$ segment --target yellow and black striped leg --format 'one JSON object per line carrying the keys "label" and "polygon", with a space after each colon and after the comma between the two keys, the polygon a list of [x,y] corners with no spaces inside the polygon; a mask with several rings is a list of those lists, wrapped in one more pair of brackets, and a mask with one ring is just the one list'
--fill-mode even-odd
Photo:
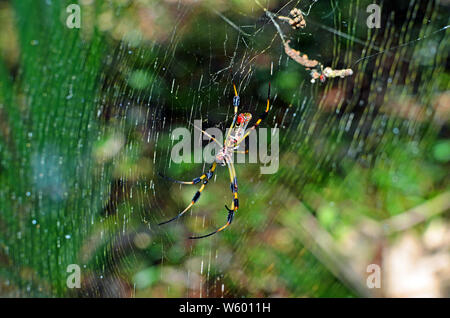
{"label": "yellow and black striped leg", "polygon": [[192,237],[189,237],[189,239],[199,239],[208,237],[213,235],[223,230],[229,226],[232,222],[235,214],[239,207],[238,192],[238,188],[236,174],[233,163],[227,161],[227,164],[229,169],[231,185],[231,190],[233,194],[233,200],[231,205],[231,209],[226,206],[225,206],[228,211],[227,221],[225,225],[210,233],[205,235]]}
{"label": "yellow and black striped leg", "polygon": [[171,222],[178,219],[179,218],[189,210],[198,200],[199,199],[202,192],[207,184],[209,180],[204,178],[202,186],[200,188],[195,194],[192,199],[190,204],[181,212],[176,216],[173,218],[163,222],[162,222],[157,225],[163,225]]}
{"label": "yellow and black striped leg", "polygon": [[233,87],[235,95],[233,98],[233,102],[234,112],[233,120],[229,129],[225,140],[228,140],[229,137],[233,128],[234,128],[237,118],[238,114],[238,110],[240,103],[240,98],[237,92],[236,86],[234,82],[233,85]]}
{"label": "yellow and black striped leg", "polygon": [[[190,204],[181,212],[178,215],[171,219],[164,222],[157,224],[161,225],[169,223],[177,219],[187,212],[198,200],[199,199],[202,192],[212,177],[214,173],[217,164],[214,162],[210,169],[209,169],[207,173],[204,174],[200,177],[195,179],[192,182],[196,181],[198,178],[203,183],[202,185],[193,197]],[[186,183],[189,184],[196,184],[194,183]],[[200,181],[196,182],[197,183]]]}
{"label": "yellow and black striped leg", "polygon": [[170,177],[166,176],[161,173],[159,173],[160,176],[172,182],[180,184],[193,185],[199,183],[203,180],[205,179],[209,180],[212,177],[217,165],[215,161],[211,166],[208,171],[199,177],[195,178],[191,181],[182,181],[176,180]]}
{"label": "yellow and black striped leg", "polygon": [[256,122],[255,125],[248,129],[246,133],[244,135],[236,144],[236,146],[240,144],[243,140],[244,141],[247,136],[260,125],[261,122],[267,117],[270,107],[270,83],[269,81],[268,93],[267,102],[265,111],[261,114],[259,118]]}
{"label": "yellow and black striped leg", "polygon": [[229,211],[229,215],[232,211],[233,215],[237,210],[239,208],[238,191],[237,177],[233,162],[228,162],[230,177],[230,186],[233,197],[232,206],[230,210],[225,204],[225,208]]}
{"label": "yellow and black striped leg", "polygon": [[206,136],[210,138],[208,143],[212,141],[211,140],[215,142],[219,147],[223,147],[223,146],[216,138],[200,128],[193,124],[191,124],[193,127],[201,132]]}

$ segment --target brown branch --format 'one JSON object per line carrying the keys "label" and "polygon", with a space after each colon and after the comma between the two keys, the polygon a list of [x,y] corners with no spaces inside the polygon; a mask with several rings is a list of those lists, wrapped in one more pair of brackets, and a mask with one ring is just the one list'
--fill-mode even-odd
{"label": "brown branch", "polygon": [[327,78],[333,78],[337,77],[342,78],[353,75],[353,69],[347,69],[335,70],[330,67],[323,68],[323,65],[318,61],[309,59],[308,55],[300,53],[301,52],[290,47],[290,40],[286,40],[284,35],[279,25],[274,18],[275,17],[283,21],[287,21],[293,29],[303,28],[306,27],[306,21],[301,11],[295,8],[289,13],[291,17],[277,16],[262,6],[258,0],[254,1],[265,11],[266,15],[270,18],[276,29],[283,43],[285,52],[289,57],[301,65],[308,69],[317,68],[311,71],[311,82],[315,83],[318,78],[321,82],[325,82]]}
{"label": "brown branch", "polygon": [[289,46],[290,40],[287,40],[284,44],[284,49],[286,54],[295,61],[303,66],[308,68],[312,68],[318,66],[319,62],[316,60],[310,60],[306,54],[302,54],[301,52],[294,49]]}

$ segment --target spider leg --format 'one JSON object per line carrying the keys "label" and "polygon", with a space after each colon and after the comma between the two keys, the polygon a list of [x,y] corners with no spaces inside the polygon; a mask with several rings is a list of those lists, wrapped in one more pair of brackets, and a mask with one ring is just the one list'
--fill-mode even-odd
{"label": "spider leg", "polygon": [[[157,225],[161,225],[169,223],[176,220],[177,219],[185,213],[197,202],[199,198],[209,181],[212,177],[216,168],[216,162],[214,162],[208,172],[204,174],[201,177],[193,179],[195,180],[200,179],[198,180],[203,180],[203,184],[202,185],[194,195],[192,198],[191,203],[182,211],[176,216],[168,220],[160,223]],[[174,180],[179,183],[185,181],[180,181]],[[183,183],[186,184],[195,184],[193,183]],[[193,182],[195,181],[190,181]]]}
{"label": "spider leg", "polygon": [[188,238],[191,239],[199,239],[208,237],[213,235],[223,230],[231,224],[234,214],[229,212],[228,219],[226,224],[220,228],[208,234],[200,236],[190,237]]}
{"label": "spider leg", "polygon": [[178,219],[194,205],[200,197],[201,193],[204,189],[207,183],[208,183],[208,179],[205,179],[203,182],[202,186],[200,188],[195,194],[191,202],[184,210],[174,217],[173,218],[163,222],[162,222],[157,225],[163,225],[171,222]]}
{"label": "spider leg", "polygon": [[220,148],[224,147],[223,146],[222,144],[218,142],[216,138],[212,136],[208,133],[197,126],[191,123],[192,126],[200,131],[208,137],[211,139],[209,141],[210,143],[212,139],[217,145],[219,145]]}
{"label": "spider leg", "polygon": [[180,217],[184,214],[197,202],[200,197],[202,192],[208,183],[214,172],[216,165],[215,161],[212,166],[208,172],[211,174],[204,174],[202,177],[206,175],[207,176],[201,180],[203,180],[203,184],[195,194],[192,199],[190,204],[181,212],[177,215],[171,219],[168,220],[160,223],[157,225],[163,225],[171,222],[178,219]]}
{"label": "spider leg", "polygon": [[199,239],[211,236],[225,229],[232,223],[234,216],[234,215],[238,209],[239,205],[238,196],[238,190],[236,174],[234,167],[234,164],[230,161],[229,163],[228,159],[226,162],[229,169],[230,178],[231,184],[231,190],[233,194],[233,200],[231,204],[231,209],[226,206],[225,207],[228,211],[227,221],[226,224],[214,231],[208,234],[200,236],[192,236],[188,238],[190,239]]}
{"label": "spider leg", "polygon": [[215,135],[212,135],[212,138],[209,139],[207,145],[208,145],[212,142],[214,141],[215,137]]}
{"label": "spider leg", "polygon": [[236,86],[234,82],[233,81],[233,85],[235,96],[233,97],[234,115],[233,120],[229,129],[225,140],[229,140],[228,139],[234,126],[235,125],[238,114],[238,109],[240,102],[240,98],[237,92]]}
{"label": "spider leg", "polygon": [[267,117],[270,106],[270,81],[269,84],[268,92],[267,103],[266,108],[264,112],[264,113],[261,114],[260,117],[252,127],[247,130],[247,131],[244,135],[236,144],[236,146],[240,144],[241,142],[245,140],[245,139],[251,132],[257,128],[262,121],[263,120]]}
{"label": "spider leg", "polygon": [[192,185],[196,184],[200,182],[206,178],[207,180],[211,179],[218,163],[214,162],[213,163],[207,172],[202,175],[199,177],[195,178],[191,181],[180,181],[164,175],[161,173],[159,173],[160,176],[172,182],[181,184]]}

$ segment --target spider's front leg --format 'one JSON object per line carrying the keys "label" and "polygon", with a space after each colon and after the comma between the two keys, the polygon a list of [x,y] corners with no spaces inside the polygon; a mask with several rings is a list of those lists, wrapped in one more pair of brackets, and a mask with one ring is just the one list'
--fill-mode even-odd
{"label": "spider's front leg", "polygon": [[268,90],[268,95],[267,100],[266,107],[265,111],[261,114],[259,118],[253,126],[247,130],[247,131],[241,139],[237,141],[236,145],[238,145],[247,138],[249,134],[258,127],[263,120],[267,117],[270,107],[270,89],[271,85],[269,81]]}
{"label": "spider's front leg", "polygon": [[231,125],[229,129],[225,140],[227,140],[230,136],[231,132],[235,126],[238,115],[238,110],[240,103],[240,97],[239,97],[235,83],[233,81],[233,87],[235,95],[233,98],[234,115],[233,118]]}

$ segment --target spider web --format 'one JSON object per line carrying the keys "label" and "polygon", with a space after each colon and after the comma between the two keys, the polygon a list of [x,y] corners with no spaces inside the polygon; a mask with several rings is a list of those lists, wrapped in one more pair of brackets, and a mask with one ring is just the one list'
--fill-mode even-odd
{"label": "spider web", "polygon": [[[94,194],[82,198],[92,200],[91,209],[80,217],[77,241],[58,256],[61,264],[77,263],[83,266],[84,287],[73,294],[61,287],[47,287],[36,279],[33,284],[18,284],[18,294],[54,294],[103,297],[339,297],[371,295],[362,276],[369,261],[362,255],[376,255],[376,248],[363,242],[343,253],[351,240],[347,234],[363,220],[383,220],[412,208],[449,187],[441,177],[430,180],[435,170],[425,168],[414,177],[394,184],[390,181],[400,176],[406,160],[416,169],[421,166],[437,140],[446,138],[448,114],[442,106],[448,98],[448,3],[437,1],[377,1],[382,8],[382,27],[370,29],[366,26],[368,0],[236,1],[198,1],[166,1],[149,4],[109,1],[92,17],[105,35],[98,95],[93,102],[98,133],[93,144],[94,168]],[[225,231],[206,239],[189,241],[190,234],[206,234],[226,223],[227,212],[224,207],[232,199],[227,168],[219,168],[194,207],[177,221],[158,227],[158,223],[173,217],[188,205],[198,187],[171,183],[159,177],[159,172],[181,180],[191,180],[208,170],[209,164],[189,163],[175,164],[171,159],[171,132],[178,127],[186,127],[194,133],[192,122],[200,119],[203,128],[216,127],[224,131],[233,119],[233,81],[237,86],[241,101],[240,111],[247,111],[256,116],[264,111],[269,81],[272,89],[270,113],[260,127],[280,128],[279,170],[271,175],[260,174],[260,164],[237,164],[240,206],[232,225]],[[352,69],[353,76],[331,78],[311,84],[311,71],[287,56],[282,37],[289,41],[290,47],[334,70]],[[295,30],[279,16],[288,17],[293,7],[303,12],[307,27]],[[73,224],[60,229],[64,234],[77,226]],[[423,187],[419,180],[425,180],[434,186]],[[356,259],[350,267],[348,259]]]}
{"label": "spider web", "polygon": [[[275,192],[287,197],[304,198],[305,187],[325,186],[331,175],[345,175],[353,164],[372,166],[377,159],[387,154],[386,146],[403,136],[419,148],[427,131],[422,123],[432,121],[434,111],[426,101],[436,84],[423,82],[423,78],[431,79],[445,68],[444,32],[432,34],[446,25],[437,14],[439,3],[413,1],[394,6],[383,3],[383,29],[364,28],[368,1],[300,1],[290,1],[285,3],[265,3],[275,16],[288,16],[291,9],[297,7],[305,13],[307,28],[295,32],[286,24],[274,25],[257,2],[239,7],[224,4],[224,8],[194,7],[178,3],[177,7],[170,7],[172,28],[162,45],[132,48],[123,41],[108,63],[114,74],[120,73],[125,78],[137,70],[145,70],[150,79],[146,89],[126,91],[117,82],[118,75],[106,76],[105,96],[115,96],[105,102],[102,113],[116,119],[125,130],[125,152],[136,152],[136,142],[154,167],[147,180],[135,180],[120,173],[116,186],[130,198],[118,202],[112,217],[128,229],[120,235],[113,231],[115,244],[123,245],[123,237],[149,237],[150,247],[144,250],[123,248],[122,252],[132,255],[133,261],[124,266],[132,273],[136,268],[136,263],[143,262],[147,267],[137,274],[133,291],[135,296],[161,296],[218,297],[255,295],[322,296],[350,296],[359,289],[342,278],[343,284],[338,282],[329,269],[338,266],[331,264],[328,269],[312,253],[305,249],[303,241],[283,230],[282,201],[273,199]],[[241,109],[257,114],[263,110],[268,81],[272,81],[271,111],[264,126],[281,128],[280,171],[271,177],[259,174],[257,165],[237,165],[241,204],[233,225],[225,232],[205,240],[193,242],[186,239],[192,233],[206,233],[225,223],[226,215],[223,205],[230,200],[227,170],[219,169],[197,204],[182,218],[159,229],[156,224],[175,215],[185,207],[195,192],[196,187],[172,185],[156,177],[158,170],[175,178],[189,180],[203,173],[208,166],[204,164],[173,164],[170,159],[170,132],[177,127],[189,127],[194,119],[201,119],[203,127],[217,127],[224,130],[232,119],[232,81],[237,83],[242,102]],[[353,68],[354,76],[349,79],[328,80],[325,84],[311,84],[309,71],[285,55],[278,27],[295,48],[334,68]],[[401,118],[381,109],[387,102],[414,95],[424,116],[420,121],[415,117]],[[283,271],[293,272],[294,282],[289,282]],[[430,44],[436,49],[433,54],[423,52]],[[422,21],[416,14],[421,10],[426,13]],[[318,279],[308,283],[310,275]],[[155,289],[155,285],[164,286],[164,290]],[[287,241],[296,248],[286,248]],[[261,273],[251,277],[247,272]],[[313,266],[318,273],[311,274]],[[189,41],[198,36],[194,44]],[[136,227],[129,226],[132,219]]]}

